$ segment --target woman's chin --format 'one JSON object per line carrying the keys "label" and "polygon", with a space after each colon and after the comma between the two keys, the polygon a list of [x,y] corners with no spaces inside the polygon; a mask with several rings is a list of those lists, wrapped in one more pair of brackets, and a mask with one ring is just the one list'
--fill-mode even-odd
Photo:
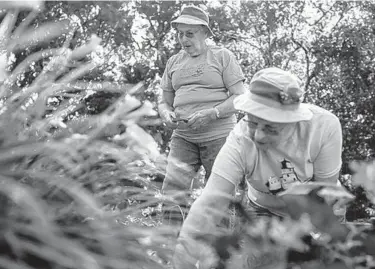
{"label": "woman's chin", "polygon": [[184,48],[185,52],[189,54],[191,57],[195,57],[199,55],[199,53],[197,51],[190,48]]}
{"label": "woman's chin", "polygon": [[257,148],[263,150],[267,150],[270,146],[270,144],[269,143],[255,142],[257,146]]}

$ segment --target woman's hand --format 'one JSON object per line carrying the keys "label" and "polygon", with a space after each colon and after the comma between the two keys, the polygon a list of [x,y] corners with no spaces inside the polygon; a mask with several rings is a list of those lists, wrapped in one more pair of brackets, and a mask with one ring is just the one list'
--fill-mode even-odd
{"label": "woman's hand", "polygon": [[[207,183],[200,196],[196,199],[191,208],[188,215],[183,224],[180,231],[178,242],[173,260],[175,264],[175,269],[193,269],[199,259],[199,269],[208,269],[215,268],[219,263],[219,257],[213,246],[211,236],[215,237],[216,228],[225,213],[221,209],[228,208],[230,201],[232,201],[235,188],[234,183],[212,172]],[[195,238],[200,238],[200,240],[195,240]]]}
{"label": "woman's hand", "polygon": [[188,254],[188,252],[183,244],[179,243],[176,246],[175,251],[173,257],[173,268],[176,269],[194,269],[198,268],[195,265],[197,261],[197,258],[192,256]]}
{"label": "woman's hand", "polygon": [[186,125],[187,127],[192,129],[195,130],[199,129],[204,126],[208,124],[210,122],[216,119],[216,112],[214,108],[209,108],[211,109],[206,109],[198,111],[194,113],[188,118],[188,122]]}
{"label": "woman's hand", "polygon": [[167,110],[162,110],[164,111],[159,112],[159,114],[163,122],[168,128],[172,129],[176,129],[178,125],[178,123],[173,121],[174,118],[176,118],[175,112]]}
{"label": "woman's hand", "polygon": [[[186,241],[177,244],[173,258],[173,268],[176,269],[210,269],[214,268],[218,263],[218,258],[212,247],[210,247],[202,242],[193,240],[189,240],[189,243]],[[199,266],[196,265],[198,261]]]}

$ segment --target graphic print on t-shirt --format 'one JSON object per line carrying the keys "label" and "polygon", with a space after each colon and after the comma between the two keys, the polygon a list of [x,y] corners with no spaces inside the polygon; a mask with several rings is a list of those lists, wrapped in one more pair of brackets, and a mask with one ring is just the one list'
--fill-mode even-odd
{"label": "graphic print on t-shirt", "polygon": [[203,63],[190,67],[181,69],[180,72],[180,76],[181,78],[192,77],[198,77],[203,75],[204,73],[205,64]]}
{"label": "graphic print on t-shirt", "polygon": [[273,194],[275,194],[288,188],[290,184],[292,184],[297,181],[301,182],[298,177],[291,162],[285,159],[284,160],[280,161],[281,169],[281,176],[270,176],[266,185],[269,189],[269,191]]}

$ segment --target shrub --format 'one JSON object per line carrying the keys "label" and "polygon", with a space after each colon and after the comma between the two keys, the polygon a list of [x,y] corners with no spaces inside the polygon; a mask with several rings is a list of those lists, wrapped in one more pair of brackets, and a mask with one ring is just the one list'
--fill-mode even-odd
{"label": "shrub", "polygon": [[[38,10],[33,10],[15,27],[20,9],[9,9],[2,21],[0,29],[2,40],[0,75],[1,79],[0,92],[1,102],[0,123],[2,127],[0,131],[0,157],[1,245],[0,268],[161,268],[160,260],[150,252],[153,245],[167,256],[170,249],[161,246],[164,236],[172,233],[154,227],[158,223],[147,218],[147,210],[158,202],[157,191],[148,178],[159,169],[149,160],[160,158],[156,142],[142,127],[155,124],[155,112],[149,102],[141,102],[130,94],[139,89],[139,85],[121,93],[114,102],[98,114],[79,117],[75,114],[82,106],[90,85],[78,80],[81,76],[96,68],[97,63],[90,61],[90,56],[100,45],[100,39],[93,36],[89,42],[77,48],[70,49],[69,38],[74,31],[74,26],[67,20],[43,23],[34,28],[29,26]],[[44,64],[42,71],[32,73],[36,76],[24,85],[20,81],[27,70],[41,60]],[[3,2],[1,8],[36,8],[44,3],[38,2]],[[6,64],[21,51],[41,47],[15,66]],[[41,46],[56,38],[65,38],[64,47],[45,49]],[[72,94],[71,90],[77,82],[84,90]],[[96,91],[106,91],[105,86]]]}

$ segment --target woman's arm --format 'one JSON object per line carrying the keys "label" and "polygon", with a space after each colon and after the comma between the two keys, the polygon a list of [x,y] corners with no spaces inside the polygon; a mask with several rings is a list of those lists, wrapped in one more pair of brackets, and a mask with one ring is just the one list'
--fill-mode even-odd
{"label": "woman's arm", "polygon": [[184,223],[181,229],[179,239],[179,243],[176,247],[176,251],[173,260],[175,268],[180,269],[195,268],[195,264],[202,256],[205,250],[202,244],[194,240],[196,235],[203,235],[212,234],[215,230],[227,209],[230,201],[233,197],[235,185],[219,175],[212,173],[205,188],[199,198],[194,202]]}
{"label": "woman's arm", "polygon": [[175,96],[175,90],[172,84],[172,79],[170,71],[169,71],[175,60],[175,56],[172,56],[168,61],[162,77],[160,82],[159,93],[161,90],[161,95],[159,96],[158,103],[158,108],[159,114],[162,120],[166,126],[172,129],[177,128],[177,123],[172,121],[173,118],[175,118],[174,107],[173,107]]}
{"label": "woman's arm", "polygon": [[[228,98],[214,108],[211,108],[198,111],[192,114],[189,118],[189,123],[186,125],[194,129],[198,129],[203,126],[209,123],[210,121],[215,120],[219,117],[220,118],[228,117],[236,112],[235,107],[234,109],[233,99],[237,96],[245,92],[243,81],[240,81],[233,85],[228,88],[230,94]],[[218,115],[216,114],[218,109]]]}
{"label": "woman's arm", "polygon": [[[184,223],[180,232],[180,237],[190,236],[192,233],[199,232],[199,233],[212,231],[212,227],[215,227],[217,223],[221,220],[224,214],[223,209],[228,207],[230,201],[233,197],[235,188],[234,184],[221,176],[214,173],[212,173],[202,193],[193,204],[187,218]],[[209,223],[204,219],[210,219]]]}
{"label": "woman's arm", "polygon": [[257,152],[255,148],[246,144],[242,138],[241,132],[235,128],[227,138],[225,143],[216,157],[208,182],[199,198],[194,202],[186,220],[185,221],[180,232],[179,242],[174,257],[175,269],[179,269],[196,268],[194,266],[199,257],[204,257],[208,253],[203,253],[206,248],[193,239],[195,234],[213,234],[217,229],[217,225],[227,211],[229,203],[233,198],[235,186],[239,184],[247,172],[253,170]]}
{"label": "woman's arm", "polygon": [[175,114],[173,111],[173,104],[175,96],[175,93],[172,91],[164,91],[164,89],[161,97],[159,101],[158,108],[159,114],[162,120],[166,125],[168,127],[172,129],[173,129],[177,128],[178,124],[174,122],[173,122],[172,118],[176,117],[175,116]]}
{"label": "woman's arm", "polygon": [[314,161],[313,165],[314,175],[314,181],[320,181],[331,182],[336,183],[339,177],[339,173],[342,163],[341,159],[342,149],[342,130],[340,122],[338,118],[334,116],[326,117],[321,119],[324,120],[323,126],[326,128],[320,128],[326,131],[322,137],[322,144],[319,153]]}
{"label": "woman's arm", "polygon": [[163,89],[161,97],[159,101],[158,106],[159,113],[166,110],[167,111],[173,112],[173,104],[175,96],[175,93],[172,91],[164,91]]}
{"label": "woman's arm", "polygon": [[[314,163],[314,181],[321,182],[328,182],[335,183],[339,185],[341,184],[339,181],[339,172],[341,167],[342,141],[342,132],[341,125],[337,117],[331,117],[325,121],[326,126],[326,134],[319,153]],[[345,218],[346,210],[346,206],[343,206],[338,203],[335,203],[337,199],[333,198],[331,199],[327,199],[326,202],[333,206],[334,214],[342,220],[346,219]]]}
{"label": "woman's arm", "polygon": [[234,107],[233,102],[234,98],[244,93],[245,91],[244,85],[243,81],[240,81],[235,84],[229,87],[228,90],[230,94],[228,98],[223,102],[216,106],[219,112],[220,117],[226,117],[231,115],[235,113],[236,111]]}

